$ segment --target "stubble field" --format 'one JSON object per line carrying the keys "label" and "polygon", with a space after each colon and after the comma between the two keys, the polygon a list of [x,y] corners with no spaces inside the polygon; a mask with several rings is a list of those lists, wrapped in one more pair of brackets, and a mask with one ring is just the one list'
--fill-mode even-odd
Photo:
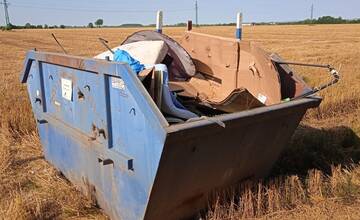
{"label": "stubble field", "polygon": [[[256,41],[269,51],[279,53],[285,60],[312,63],[330,64],[340,69],[342,80],[336,85],[320,93],[324,99],[320,108],[309,111],[274,168],[270,178],[259,182],[248,182],[236,189],[237,193],[226,193],[215,198],[206,215],[208,219],[271,218],[349,218],[360,219],[360,213],[360,143],[359,138],[360,130],[360,25],[319,25],[317,26],[263,26],[245,27],[244,39]],[[39,219],[66,218],[87,219],[106,219],[105,215],[80,193],[50,165],[44,159],[27,95],[26,87],[19,82],[19,76],[26,51],[35,48],[40,51],[62,52],[50,35],[54,32],[69,54],[91,57],[103,51],[103,47],[97,40],[98,36],[107,39],[111,46],[117,46],[130,34],[139,29],[127,29],[81,29],[21,30],[0,32],[0,219]],[[316,86],[328,80],[328,73],[313,69],[295,68],[309,85]],[[234,27],[201,27],[194,30],[201,32],[228,37],[234,37]],[[180,39],[185,28],[167,28],[164,32],[175,39]]]}

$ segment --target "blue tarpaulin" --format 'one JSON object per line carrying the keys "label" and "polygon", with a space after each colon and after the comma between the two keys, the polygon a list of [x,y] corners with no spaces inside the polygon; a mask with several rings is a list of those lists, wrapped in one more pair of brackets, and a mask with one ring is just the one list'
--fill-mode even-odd
{"label": "blue tarpaulin", "polygon": [[135,73],[139,73],[140,71],[144,70],[144,65],[142,65],[139,61],[135,59],[127,52],[119,49],[115,51],[114,57],[114,61],[121,62],[123,62],[128,63],[131,68]]}

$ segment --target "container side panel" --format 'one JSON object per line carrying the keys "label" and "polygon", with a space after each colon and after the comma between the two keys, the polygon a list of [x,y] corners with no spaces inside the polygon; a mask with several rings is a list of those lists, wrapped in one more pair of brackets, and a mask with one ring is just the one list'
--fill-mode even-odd
{"label": "container side panel", "polygon": [[39,112],[43,112],[43,108],[41,104],[42,102],[42,93],[43,93],[41,89],[39,72],[38,67],[36,64],[37,63],[32,62],[31,64],[31,68],[28,75],[28,83],[29,81],[28,88],[28,92],[33,111],[35,115]]}
{"label": "container side panel", "polygon": [[[119,155],[115,152],[102,150],[100,145],[94,145],[91,141],[87,141],[63,129],[55,123],[39,124],[39,130],[43,146],[46,159],[56,167],[83,192],[91,199],[95,200],[113,219],[138,219],[143,217],[148,200],[148,193],[150,185],[146,186],[142,177],[138,175],[136,171],[128,170],[128,158]],[[98,160],[105,159],[113,161],[110,165],[105,165]],[[139,174],[141,171],[142,167],[138,166]],[[138,158],[134,157],[134,163]],[[101,148],[95,150],[93,148]]]}
{"label": "container side panel", "polygon": [[[104,76],[71,68],[58,66],[50,64],[43,63],[42,68],[44,79],[46,79],[45,83],[45,89],[44,93],[46,98],[47,112],[50,116],[64,122],[70,126],[77,129],[82,132],[90,138],[96,138],[97,141],[108,146],[110,142],[107,117],[108,112],[107,112],[105,95]],[[104,133],[99,136],[97,132],[102,129]]]}
{"label": "container side panel", "polygon": [[49,161],[90,198],[95,201],[114,219],[140,219],[144,216],[162,152],[166,135],[164,122],[136,75],[124,64],[91,60],[70,57],[65,55],[49,54],[36,52],[27,54],[33,60],[26,63],[26,71],[23,75],[22,81],[27,82],[29,95],[33,109],[46,159]]}
{"label": "container side panel", "polygon": [[113,149],[118,152],[124,152],[128,155],[149,155],[149,159],[150,160],[143,160],[142,165],[144,165],[144,170],[140,170],[136,167],[140,165],[139,163],[134,163],[133,169],[139,172],[144,171],[141,175],[142,177],[147,179],[147,181],[141,184],[148,184],[152,183],[152,177],[154,177],[156,173],[158,162],[156,159],[152,160],[150,158],[155,158],[161,154],[161,149],[153,146],[162,146],[164,141],[165,140],[157,137],[164,136],[164,132],[151,123],[151,121],[147,120],[147,116],[135,100],[132,94],[127,86],[123,84],[123,80],[115,77],[109,77],[109,88],[110,106],[112,114],[111,124],[113,132]]}
{"label": "container side panel", "polygon": [[213,191],[234,185],[240,181],[250,178],[259,178],[267,174],[298,125],[307,108],[305,104],[277,110],[270,111],[265,114],[261,114],[236,118],[224,122],[227,127],[223,128],[216,124],[212,124],[176,131],[169,134],[166,143],[146,214],[146,219],[181,219],[190,217],[201,209],[206,207],[209,194]]}

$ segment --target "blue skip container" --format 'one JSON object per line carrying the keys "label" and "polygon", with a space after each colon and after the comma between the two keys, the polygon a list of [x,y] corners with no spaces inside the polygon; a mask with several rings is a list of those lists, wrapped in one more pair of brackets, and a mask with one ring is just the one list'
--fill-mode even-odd
{"label": "blue skip container", "polygon": [[[127,64],[102,60],[91,59],[61,54],[31,51],[27,55],[21,77],[22,83],[27,83],[29,96],[44,150],[45,158],[59,170],[75,185],[90,198],[95,201],[113,219],[179,219],[190,218],[207,206],[208,196],[215,190],[234,185],[247,178],[257,178],[266,175],[293,133],[308,108],[317,107],[322,99],[315,96],[306,97],[271,106],[256,108],[251,110],[221,115],[210,118],[201,118],[183,123],[169,124],[137,76],[132,71]],[[219,120],[225,125],[220,127]]]}

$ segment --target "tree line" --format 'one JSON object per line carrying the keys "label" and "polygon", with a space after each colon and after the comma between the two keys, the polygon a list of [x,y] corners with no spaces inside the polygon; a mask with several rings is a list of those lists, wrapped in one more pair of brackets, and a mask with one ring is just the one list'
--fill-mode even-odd
{"label": "tree line", "polygon": [[11,24],[7,26],[1,26],[2,31],[3,30],[20,29],[55,29],[59,28],[63,29],[68,28],[94,28],[95,26],[99,28],[104,25],[104,20],[102,19],[97,19],[94,23],[90,23],[86,26],[68,26],[63,24],[59,25],[50,25],[46,24],[42,25],[36,25],[29,23],[24,24],[26,25],[15,25]]}
{"label": "tree line", "polygon": [[323,16],[316,19],[307,19],[302,21],[290,22],[282,22],[278,24],[355,24],[360,23],[360,18],[354,19],[345,19],[341,17]]}
{"label": "tree line", "polygon": [[[14,25],[10,24],[9,26],[5,27],[0,27],[4,30],[5,29],[48,29],[60,28],[62,29],[69,28],[92,28],[99,27],[97,28],[104,27],[125,27],[123,28],[132,27],[154,27],[156,24],[152,24],[146,25],[133,23],[129,24],[125,24],[108,26],[104,26],[104,20],[100,18],[93,22],[88,23],[88,25],[80,26],[53,25],[35,25],[28,23],[22,26]],[[285,25],[318,24],[355,24],[360,23],[360,18],[356,19],[345,19],[341,17],[323,16],[316,19],[308,19],[300,21],[284,22],[255,22],[250,24],[255,25],[268,25],[270,24]],[[219,23],[217,24],[201,24],[201,26],[235,26],[235,23]],[[178,23],[171,25],[164,25],[167,27],[185,27],[187,23]]]}

